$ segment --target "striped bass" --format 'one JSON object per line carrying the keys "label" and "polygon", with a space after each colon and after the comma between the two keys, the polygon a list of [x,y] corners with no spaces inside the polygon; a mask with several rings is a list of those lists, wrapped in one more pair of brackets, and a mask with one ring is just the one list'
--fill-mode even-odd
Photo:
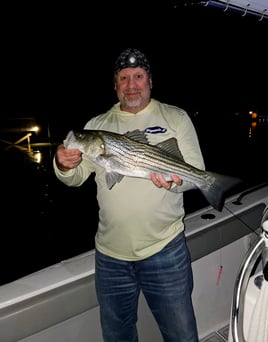
{"label": "striped bass", "polygon": [[155,145],[149,144],[144,131],[136,130],[122,134],[101,130],[85,130],[79,131],[71,130],[64,141],[65,148],[79,149],[84,154],[91,160],[106,169],[106,182],[109,190],[125,176],[150,179],[150,173],[162,174],[167,181],[171,180],[170,174],[178,175],[184,181],[190,182],[190,187],[186,190],[197,188],[201,191],[209,203],[217,210],[221,212],[224,202],[224,193],[232,187],[241,181],[236,178],[207,171],[197,168],[185,162],[179,149],[176,138],[170,138]]}

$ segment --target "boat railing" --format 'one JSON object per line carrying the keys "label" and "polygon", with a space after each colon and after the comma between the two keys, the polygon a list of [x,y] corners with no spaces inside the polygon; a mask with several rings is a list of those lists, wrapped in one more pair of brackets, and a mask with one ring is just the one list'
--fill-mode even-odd
{"label": "boat railing", "polygon": [[239,195],[235,201],[233,201],[233,204],[240,205],[242,204],[242,199],[249,194],[252,193],[257,190],[265,187],[268,186],[268,182],[264,182],[260,184],[259,184],[248,189],[244,191]]}
{"label": "boat railing", "polygon": [[264,210],[261,225],[262,231],[261,233],[246,254],[241,264],[234,287],[232,311],[230,326],[231,337],[233,342],[246,342],[246,338],[244,332],[244,307],[247,287],[254,268],[256,265],[258,259],[261,255],[262,260],[262,264],[263,272],[267,274],[268,260],[268,205]]}

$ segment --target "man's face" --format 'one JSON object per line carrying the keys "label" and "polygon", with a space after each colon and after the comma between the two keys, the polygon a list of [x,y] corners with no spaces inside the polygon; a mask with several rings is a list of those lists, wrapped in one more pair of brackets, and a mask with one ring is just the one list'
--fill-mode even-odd
{"label": "man's face", "polygon": [[115,77],[115,89],[117,93],[118,98],[121,104],[121,110],[127,111],[135,113],[141,110],[146,107],[150,100],[152,84],[152,81],[147,72],[147,71],[142,68],[139,67],[135,68],[126,68],[119,71]]}

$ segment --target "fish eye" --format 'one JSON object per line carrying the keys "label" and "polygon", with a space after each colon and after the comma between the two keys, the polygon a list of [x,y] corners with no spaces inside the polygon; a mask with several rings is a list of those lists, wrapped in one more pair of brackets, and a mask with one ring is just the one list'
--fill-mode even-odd
{"label": "fish eye", "polygon": [[104,144],[102,144],[100,145],[101,149],[105,150],[103,149],[105,148]]}

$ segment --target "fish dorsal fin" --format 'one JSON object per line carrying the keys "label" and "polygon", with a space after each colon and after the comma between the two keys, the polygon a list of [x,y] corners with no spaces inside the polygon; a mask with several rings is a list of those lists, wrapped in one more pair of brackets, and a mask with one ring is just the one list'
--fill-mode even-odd
{"label": "fish dorsal fin", "polygon": [[[168,139],[157,144],[156,146],[165,152],[166,152],[181,160],[185,161],[184,160],[183,156],[178,146],[177,138],[173,137]],[[142,143],[149,144],[149,142],[145,133],[145,131],[142,131],[138,129],[135,130],[126,132],[124,135],[131,139]]]}
{"label": "fish dorsal fin", "polygon": [[137,129],[133,131],[129,131],[124,134],[124,135],[133,140],[143,143],[148,144],[148,140],[146,136],[145,131],[142,131],[138,129]]}
{"label": "fish dorsal fin", "polygon": [[182,154],[178,146],[177,138],[173,137],[171,138],[170,138],[157,144],[156,146],[162,150],[174,156],[179,159],[184,161],[183,155]]}

